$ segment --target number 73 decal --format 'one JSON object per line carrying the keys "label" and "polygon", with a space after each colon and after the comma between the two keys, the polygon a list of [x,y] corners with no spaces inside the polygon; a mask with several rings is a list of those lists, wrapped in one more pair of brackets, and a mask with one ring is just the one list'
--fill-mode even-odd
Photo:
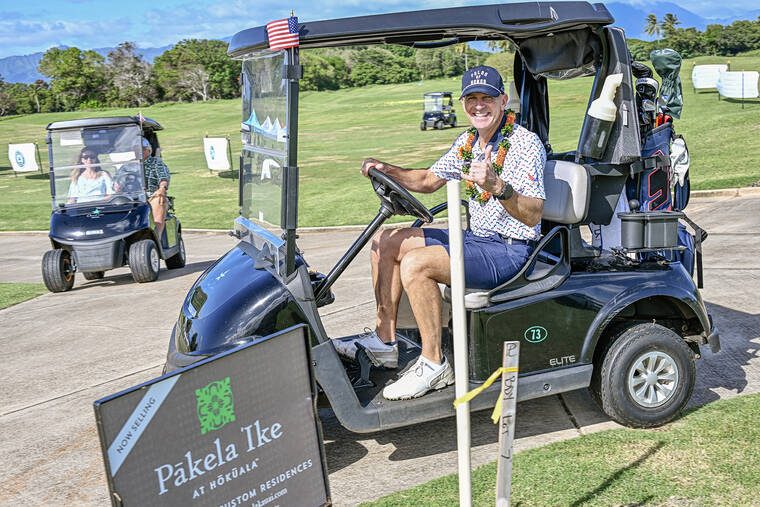
{"label": "number 73 decal", "polygon": [[524,336],[526,340],[531,343],[538,343],[544,341],[548,336],[548,332],[544,327],[540,326],[533,326],[525,330]]}

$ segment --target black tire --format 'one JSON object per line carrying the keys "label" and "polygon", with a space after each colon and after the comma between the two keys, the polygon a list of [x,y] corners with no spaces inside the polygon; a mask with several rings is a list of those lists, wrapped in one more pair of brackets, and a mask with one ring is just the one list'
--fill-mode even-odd
{"label": "black tire", "polygon": [[457,126],[457,120],[458,119],[454,118],[451,125],[452,125],[453,128],[456,128]]}
{"label": "black tire", "polygon": [[444,124],[442,120],[439,120],[435,122],[435,129],[436,129],[440,130],[444,128]]}
{"label": "black tire", "polygon": [[178,253],[164,261],[168,269],[176,269],[184,267],[186,263],[186,254],[183,240],[181,234],[179,236],[179,249]]}
{"label": "black tire", "polygon": [[82,273],[85,279],[88,280],[98,280],[103,278],[104,276],[104,271],[96,271],[94,272],[84,272]]}
{"label": "black tire", "polygon": [[659,426],[672,420],[678,415],[690,398],[694,387],[696,370],[693,352],[680,336],[665,327],[651,323],[643,323],[627,328],[617,336],[601,359],[600,363],[595,365],[590,388],[592,397],[603,411],[612,419],[621,424],[632,427],[645,428]]}
{"label": "black tire", "polygon": [[160,267],[158,251],[154,242],[148,238],[134,243],[130,246],[128,260],[133,278],[137,283],[142,283],[155,281],[158,277]]}
{"label": "black tire", "polygon": [[42,275],[45,286],[52,292],[63,292],[68,291],[74,286],[75,273],[70,254],[68,251],[62,249],[48,250],[43,256],[42,263]]}
{"label": "black tire", "polygon": [[420,125],[420,130],[425,131],[427,127],[426,123],[424,120]]}

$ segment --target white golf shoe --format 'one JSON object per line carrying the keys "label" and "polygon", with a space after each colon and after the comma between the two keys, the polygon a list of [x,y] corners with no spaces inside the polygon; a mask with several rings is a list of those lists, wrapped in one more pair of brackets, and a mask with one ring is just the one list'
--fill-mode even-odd
{"label": "white golf shoe", "polygon": [[431,390],[437,390],[442,389],[454,383],[454,373],[449,363],[444,356],[442,364],[438,365],[420,355],[417,361],[410,369],[405,372],[399,380],[385,387],[383,391],[383,397],[390,400],[409,399],[420,397]]}
{"label": "white golf shoe", "polygon": [[352,360],[355,359],[357,348],[356,344],[359,343],[370,353],[370,358],[375,366],[382,366],[388,368],[396,368],[398,365],[398,345],[395,341],[390,344],[384,343],[375,332],[365,328],[365,333],[348,337],[334,339],[333,344],[337,352],[341,355]]}

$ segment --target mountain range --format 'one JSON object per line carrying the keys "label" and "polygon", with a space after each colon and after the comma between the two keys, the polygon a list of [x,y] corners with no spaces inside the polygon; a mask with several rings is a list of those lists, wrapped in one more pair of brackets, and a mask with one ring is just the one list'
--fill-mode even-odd
{"label": "mountain range", "polygon": [[[747,10],[729,17],[719,18],[704,18],[671,2],[656,2],[633,5],[620,2],[613,2],[605,4],[616,20],[615,25],[625,29],[626,37],[647,40],[653,39],[643,32],[648,14],[655,14],[659,20],[667,13],[673,13],[680,21],[679,28],[686,28],[693,27],[702,31],[710,24],[729,25],[738,19],[755,20],[760,16],[760,9]],[[27,55],[0,58],[0,74],[5,82],[16,82],[31,83],[38,79],[47,79],[37,72],[37,67],[43,55],[43,51]],[[142,54],[145,60],[152,63],[154,58],[173,46],[169,45],[164,47],[148,48],[139,48],[138,52]],[[95,51],[104,56],[114,48],[96,48]],[[219,39],[229,41],[230,37],[225,37]],[[476,49],[486,49],[479,44]]]}

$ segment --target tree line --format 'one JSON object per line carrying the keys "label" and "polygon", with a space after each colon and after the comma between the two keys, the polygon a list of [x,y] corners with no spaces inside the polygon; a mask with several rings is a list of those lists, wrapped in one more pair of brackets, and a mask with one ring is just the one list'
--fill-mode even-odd
{"label": "tree line", "polygon": [[676,25],[682,24],[676,16],[667,12],[660,21],[653,13],[648,16],[644,28],[645,33],[655,37],[655,41],[645,41],[630,39],[628,44],[634,59],[643,61],[649,59],[649,54],[653,49],[671,48],[677,51],[684,58],[707,55],[718,56],[732,56],[742,52],[760,49],[760,17],[753,21],[747,20],[738,20],[729,25],[712,24],[707,26],[704,31],[700,31],[695,28],[681,28]]}
{"label": "tree line", "polygon": [[[163,101],[199,101],[240,97],[239,73],[241,64],[227,56],[227,44],[221,41],[192,39],[182,41],[156,58],[152,64],[144,60],[133,42],[124,42],[104,57],[92,50],[52,48],[45,52],[37,68],[48,80],[38,80],[31,84],[4,82],[0,76],[0,115],[63,111],[104,107],[141,107]],[[314,50],[302,53],[304,73],[300,89],[320,91],[373,84],[388,84],[461,75],[467,67],[483,63],[490,55],[461,44],[454,47],[420,51],[407,47],[388,45]]]}
{"label": "tree line", "polygon": [[50,49],[45,52],[38,66],[38,71],[49,79],[27,83],[5,83],[0,76],[0,115],[63,111],[105,107],[140,107],[163,101],[194,101],[218,98],[232,98],[240,96],[239,82],[240,64],[227,56],[227,43],[215,40],[188,39],[180,42],[157,57],[152,64],[144,60],[133,42],[124,42],[108,53],[105,57],[92,50],[81,50],[75,47]]}

